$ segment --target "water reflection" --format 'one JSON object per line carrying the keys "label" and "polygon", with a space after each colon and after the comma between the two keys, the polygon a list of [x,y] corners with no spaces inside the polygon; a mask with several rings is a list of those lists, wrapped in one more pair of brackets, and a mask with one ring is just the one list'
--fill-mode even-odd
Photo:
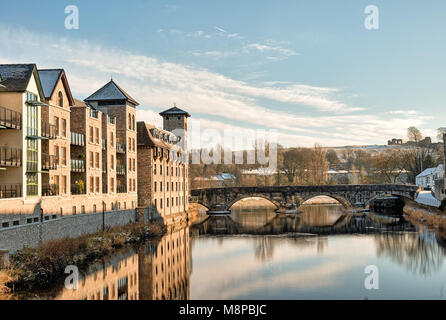
{"label": "water reflection", "polygon": [[[57,285],[50,291],[33,296],[27,293],[18,298],[74,299],[132,299],[301,299],[359,299],[365,296],[385,299],[435,297],[431,290],[446,282],[445,242],[435,234],[419,226],[414,226],[399,216],[370,213],[356,215],[347,213],[339,206],[303,206],[303,213],[296,215],[277,215],[272,209],[236,210],[229,216],[206,216],[201,221],[190,226],[185,225],[174,229],[160,239],[136,248],[124,250],[101,262],[91,266],[82,277],[77,290],[70,290]],[[364,290],[364,267],[369,264],[378,265],[380,272],[380,289],[373,292]]]}

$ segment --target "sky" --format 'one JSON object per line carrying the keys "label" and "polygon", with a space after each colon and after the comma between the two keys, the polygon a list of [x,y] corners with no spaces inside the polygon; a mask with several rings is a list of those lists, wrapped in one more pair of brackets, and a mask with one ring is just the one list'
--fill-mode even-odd
{"label": "sky", "polygon": [[[191,120],[202,128],[230,129],[241,134],[256,129],[276,130],[279,142],[284,145],[309,147],[317,143],[327,146],[385,144],[392,138],[405,138],[408,126],[416,126],[426,135],[435,139],[437,127],[446,126],[446,113],[443,105],[446,100],[445,80],[446,74],[446,24],[444,17],[446,2],[441,0],[423,1],[338,0],[240,1],[164,1],[160,0],[106,1],[22,1],[0,1],[0,63],[36,63],[39,68],[64,68],[74,96],[83,100],[112,78],[139,102],[136,118],[161,126],[160,112],[175,105],[191,113]],[[79,29],[65,29],[65,7],[73,4],[79,9]],[[375,5],[379,11],[379,29],[366,29],[364,22],[368,15],[364,12],[367,5]]]}

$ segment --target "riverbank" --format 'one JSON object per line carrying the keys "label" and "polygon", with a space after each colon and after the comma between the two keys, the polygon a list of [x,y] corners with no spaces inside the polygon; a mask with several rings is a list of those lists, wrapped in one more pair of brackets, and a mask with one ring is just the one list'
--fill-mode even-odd
{"label": "riverbank", "polygon": [[431,228],[441,231],[446,231],[446,213],[443,211],[434,207],[418,203],[408,202],[410,203],[406,203],[403,209],[404,214],[412,220],[419,223]]}
{"label": "riverbank", "polygon": [[68,238],[46,242],[41,244],[35,248],[26,247],[11,255],[9,259],[9,264],[0,271],[4,282],[0,286],[4,291],[13,290],[30,290],[44,287],[66,275],[64,272],[67,265],[74,265],[81,269],[98,259],[102,258],[125,246],[141,243],[151,238],[155,238],[160,237],[166,233],[166,227],[162,221],[148,224],[136,223],[112,228],[107,230],[75,238]]}

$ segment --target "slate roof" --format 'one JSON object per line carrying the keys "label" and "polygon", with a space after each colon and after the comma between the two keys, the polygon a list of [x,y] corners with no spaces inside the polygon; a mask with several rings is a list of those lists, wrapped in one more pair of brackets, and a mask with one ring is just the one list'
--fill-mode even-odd
{"label": "slate roof", "polygon": [[136,106],[140,104],[137,102],[112,80],[110,81],[87,98],[85,100],[86,102],[95,101],[104,101],[121,100],[125,100]]}
{"label": "slate roof", "polygon": [[190,114],[187,112],[175,106],[171,108],[160,113],[158,114],[162,116],[177,115],[183,115],[187,117],[190,117]]}
{"label": "slate roof", "polygon": [[163,140],[154,136],[151,132],[154,130],[162,134],[162,133],[174,136],[171,132],[161,129],[157,128],[152,125],[142,121],[137,121],[137,144],[140,145],[155,147],[153,146],[180,151],[182,150],[178,145],[171,143],[167,143]]}
{"label": "slate roof", "polygon": [[44,93],[44,95],[46,99],[50,99],[58,80],[62,72],[62,69],[45,69],[43,70],[38,70],[39,75]]}
{"label": "slate roof", "polygon": [[37,66],[34,64],[0,64],[0,73],[2,80],[2,86],[5,86],[0,88],[0,92],[24,92],[28,86],[30,80],[33,72]]}

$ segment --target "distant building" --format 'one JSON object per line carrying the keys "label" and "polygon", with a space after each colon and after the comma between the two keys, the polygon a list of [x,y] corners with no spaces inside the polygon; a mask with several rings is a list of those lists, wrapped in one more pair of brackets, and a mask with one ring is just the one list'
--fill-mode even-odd
{"label": "distant building", "polygon": [[194,184],[199,188],[225,187],[226,186],[234,186],[235,184],[236,177],[232,174],[228,173],[221,173],[221,174],[210,176],[212,177],[198,177],[194,178]]}
{"label": "distant building", "polygon": [[435,184],[435,180],[442,178],[444,175],[444,168],[443,164],[441,164],[436,167],[432,168],[428,168],[416,176],[415,181],[416,179],[416,185],[421,187],[425,189],[434,189]]}
{"label": "distant building", "polygon": [[390,140],[388,140],[388,145],[401,145],[403,144],[403,140],[402,139],[398,139],[394,138]]}

